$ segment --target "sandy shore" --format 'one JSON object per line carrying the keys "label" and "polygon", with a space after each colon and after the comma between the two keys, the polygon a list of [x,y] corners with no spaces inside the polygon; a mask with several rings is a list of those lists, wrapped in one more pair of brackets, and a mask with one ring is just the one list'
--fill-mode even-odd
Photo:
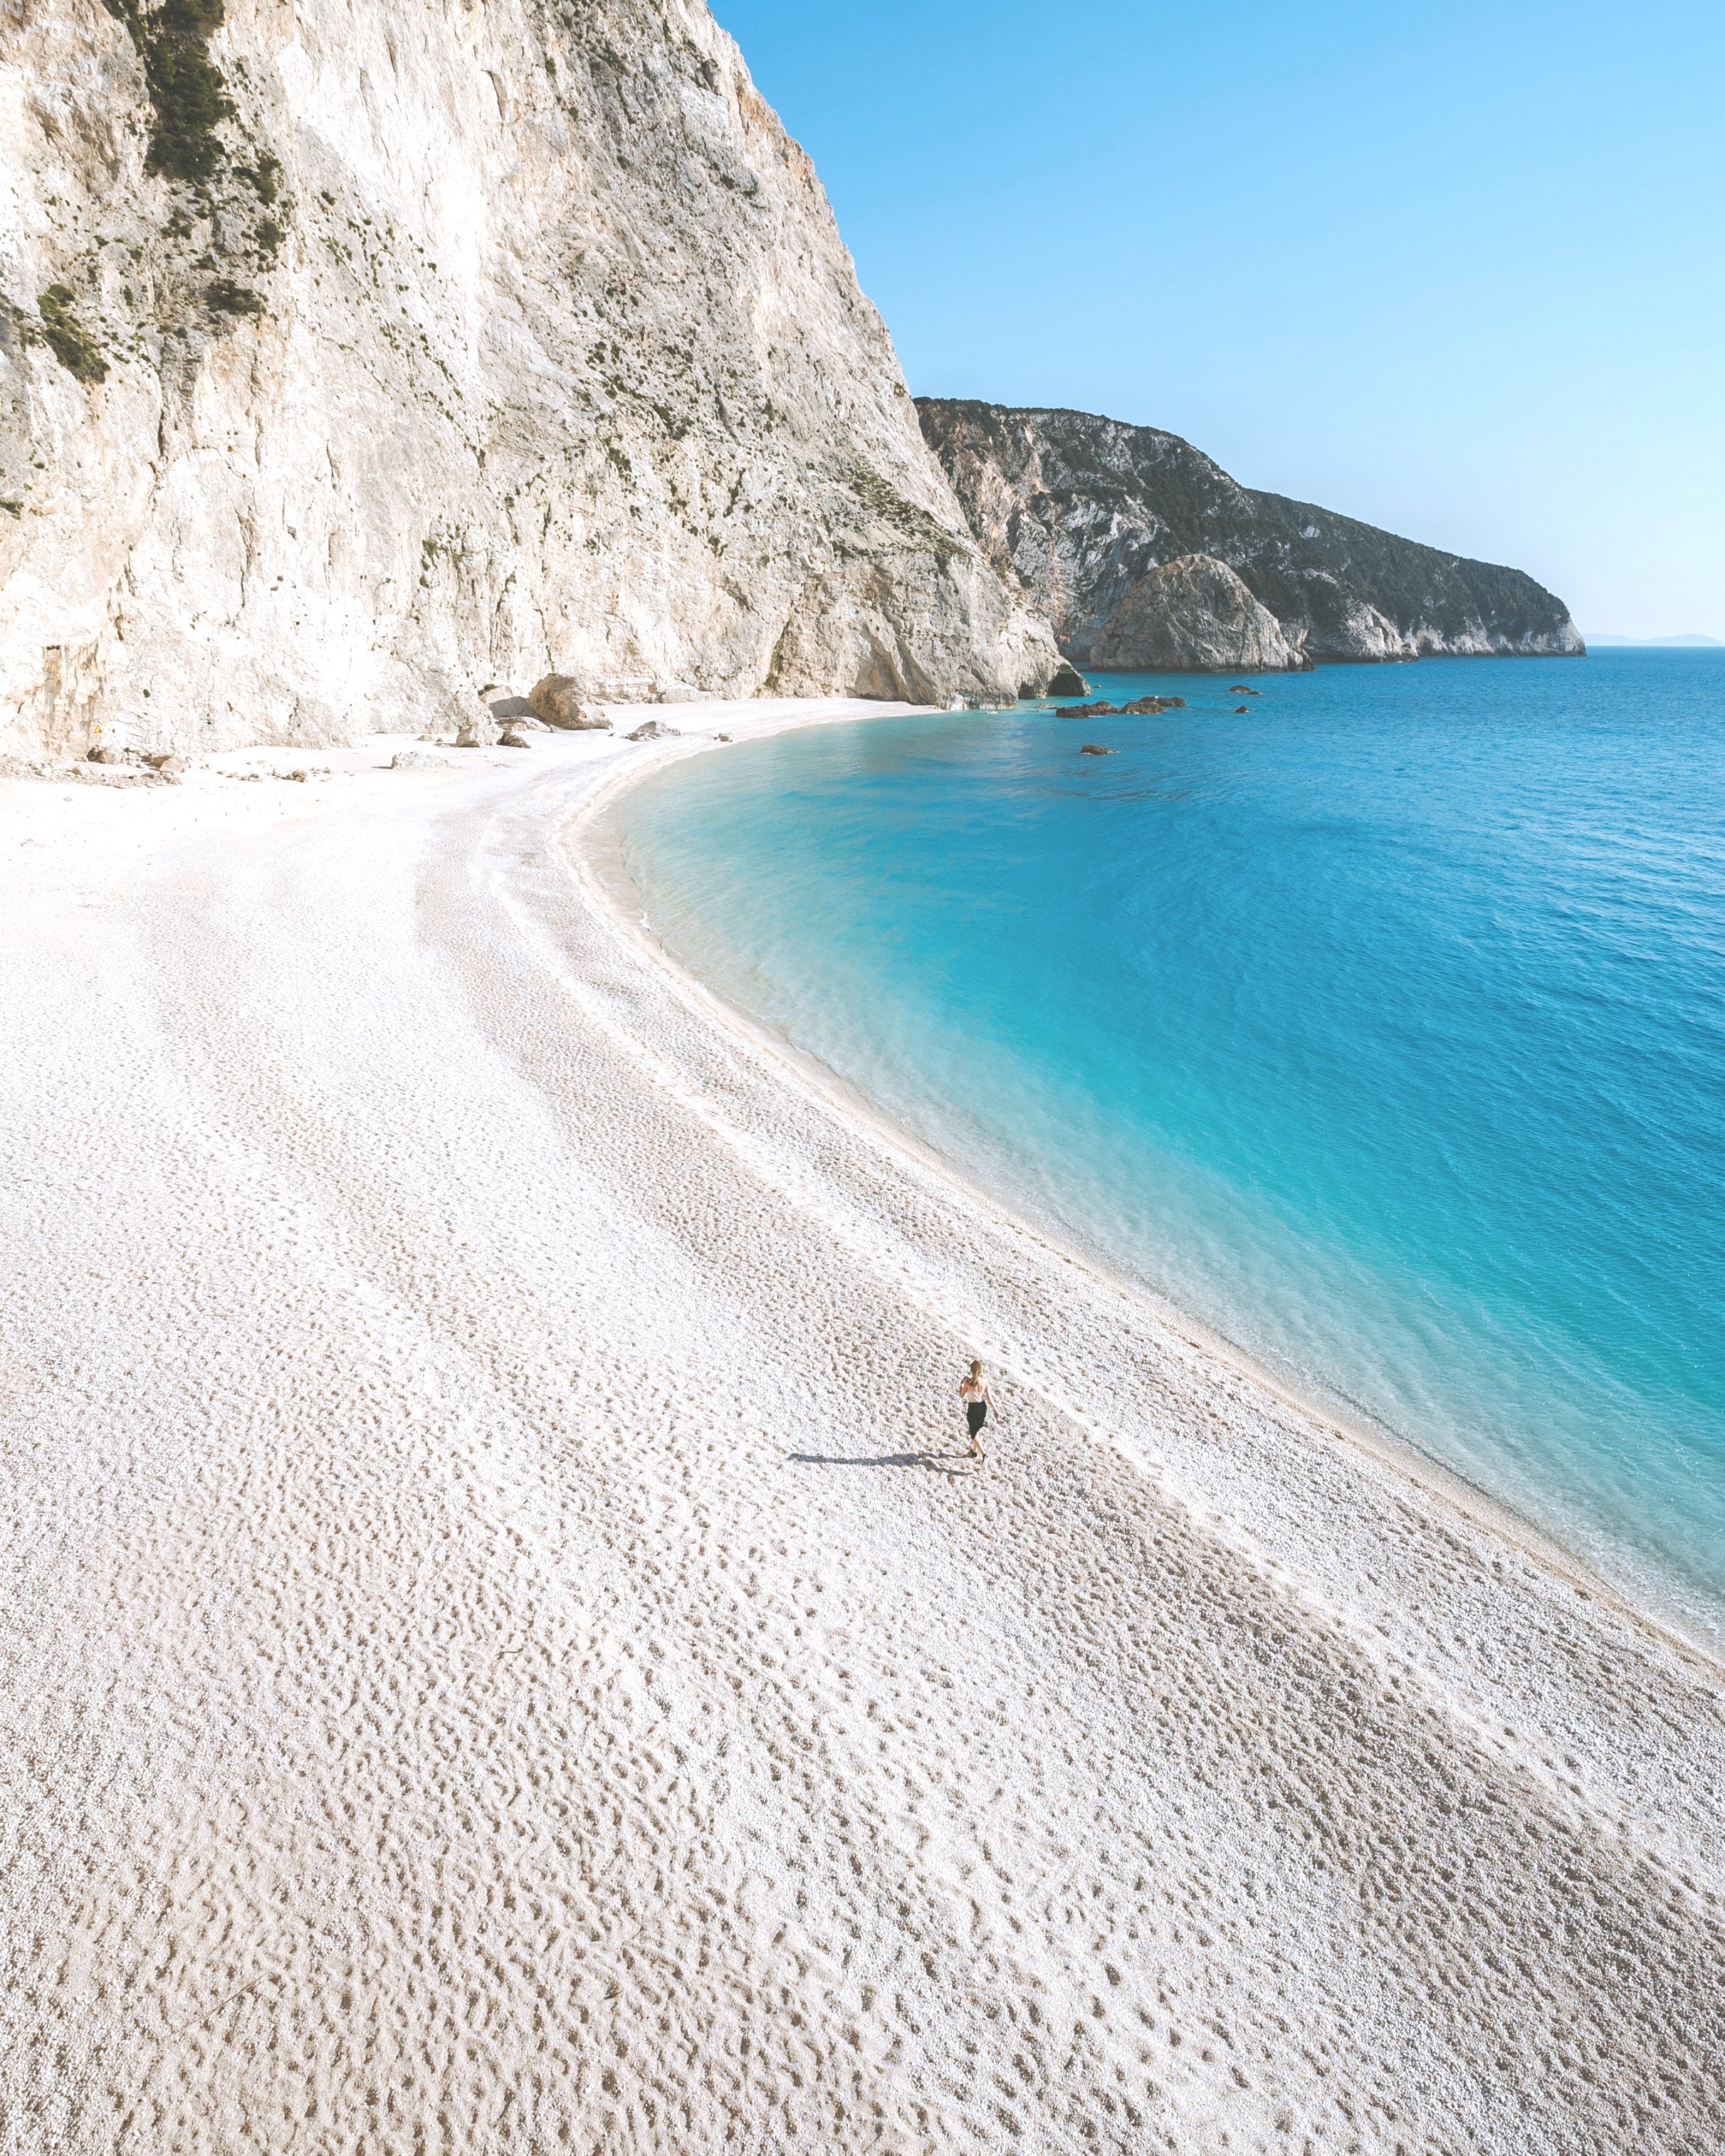
{"label": "sandy shore", "polygon": [[[0,783],[4,1518],[0,1691],[0,2150],[34,2152],[836,2150],[1717,2151],[1725,2105],[1725,1693],[1713,1666],[1446,1495],[1317,1423],[1121,1288],[983,1204],[803,1075],[620,924],[594,875],[582,818],[618,774],[689,750],[566,737],[391,773],[389,751],[232,757],[149,793]],[[985,1468],[965,1464],[951,1394],[969,1353],[988,1357],[1005,1418]],[[735,733],[829,713],[758,704],[660,715]],[[221,773],[327,766],[304,784]]]}

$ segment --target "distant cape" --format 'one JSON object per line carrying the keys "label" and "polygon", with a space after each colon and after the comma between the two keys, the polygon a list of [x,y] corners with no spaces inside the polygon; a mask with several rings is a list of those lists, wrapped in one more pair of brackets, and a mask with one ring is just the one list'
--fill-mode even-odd
{"label": "distant cape", "polygon": [[1076,664],[1105,670],[1299,668],[1322,661],[1401,661],[1429,654],[1580,655],[1586,647],[1564,604],[1525,573],[1436,550],[1304,502],[1242,487],[1203,452],[1171,433],[1070,410],[1005,408],[974,400],[918,398],[922,432],[951,480],[977,541],[992,565],[1050,621],[1063,653]]}

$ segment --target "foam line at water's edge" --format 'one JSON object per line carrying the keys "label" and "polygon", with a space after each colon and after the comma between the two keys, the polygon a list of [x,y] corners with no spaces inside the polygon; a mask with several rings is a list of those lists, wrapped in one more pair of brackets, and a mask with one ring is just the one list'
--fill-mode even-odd
{"label": "foam line at water's edge", "polygon": [[[1147,1292],[1052,1241],[963,1178],[691,975],[642,927],[607,875],[601,819],[622,793],[650,772],[703,746],[687,744],[608,778],[587,773],[572,803],[565,790],[549,807],[543,834],[571,896],[630,956],[645,961],[686,1014],[814,1109],[942,1201],[988,1213],[991,1235],[1078,1275],[1088,1297],[1129,1307],[1140,1329],[1148,1322],[1173,1361],[1233,1378],[1299,1422],[1304,1436],[1381,1471],[1423,1507],[1436,1506],[1454,1527],[1507,1548],[1560,1589],[1595,1600],[1656,1651],[1672,1650],[1713,1691],[1722,1675],[1715,1658],[1588,1572],[1569,1553],[1441,1467],[1377,1432],[1355,1432],[1318,1415],[1224,1342],[1159,1306]],[[488,878],[533,955],[590,1021],[600,1024],[649,1081],[786,1201],[805,1212],[910,1306],[976,1347],[1073,1426],[1107,1446],[1237,1559],[1246,1563],[1319,1627],[1339,1634],[1389,1681],[1414,1681],[1448,1722],[1540,1784],[1548,1801],[1570,1809],[1571,1791],[1536,1743],[1500,1737],[1482,1700],[1383,1639],[1368,1616],[1314,1579],[1297,1578],[1265,1542],[1170,1466],[1130,1440],[1092,1401],[964,1294],[954,1274],[924,1262],[891,1224],[846,1202],[805,1165],[773,1151],[688,1074],[631,1029],[627,1014],[559,949],[555,921],[539,918],[526,891],[511,889],[519,841],[495,850]],[[1604,1810],[1616,1834],[1656,1855],[1660,1846],[1634,1807],[1607,1802],[1594,1790],[1583,1808],[1598,1827]]]}
{"label": "foam line at water's edge", "polygon": [[[599,828],[625,793],[673,763],[706,752],[708,742],[686,742],[614,774],[571,812],[562,833],[566,857],[594,907],[629,947],[648,959],[691,1013],[720,1029],[853,1132],[860,1127],[906,1168],[937,1180],[950,1198],[988,1213],[1004,1229],[1076,1269],[1096,1291],[1124,1298],[1189,1351],[1219,1363],[1296,1414],[1319,1437],[1358,1450],[1555,1573],[1614,1600],[1626,1615],[1701,1656],[1712,1667],[1725,1669],[1715,1642],[1692,1635],[1671,1611],[1635,1599],[1536,1521],[1341,1396],[1301,1385],[1204,1322],[1024,1214],[998,1190],[979,1184],[896,1122],[878,1103],[696,975],[648,927],[614,834]],[[857,722],[852,712],[814,718],[793,714],[751,736],[819,724]],[[1086,1415],[1062,1403],[1062,1410],[1089,1427]]]}

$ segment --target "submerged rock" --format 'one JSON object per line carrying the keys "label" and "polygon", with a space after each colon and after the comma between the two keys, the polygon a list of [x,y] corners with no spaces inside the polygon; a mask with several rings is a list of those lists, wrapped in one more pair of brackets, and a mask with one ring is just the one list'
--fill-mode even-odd
{"label": "submerged rock", "polygon": [[1111,755],[1118,752],[1116,749],[1095,744],[1085,744],[1081,747],[1079,753],[1089,756],[1102,756]]}
{"label": "submerged rock", "polygon": [[1147,696],[1120,706],[1122,715],[1139,716],[1158,715],[1170,710],[1186,708],[1186,701],[1183,697]]}

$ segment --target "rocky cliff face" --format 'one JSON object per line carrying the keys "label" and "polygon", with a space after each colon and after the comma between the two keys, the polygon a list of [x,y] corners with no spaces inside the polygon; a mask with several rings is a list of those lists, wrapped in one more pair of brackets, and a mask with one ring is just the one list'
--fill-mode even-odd
{"label": "rocky cliff face", "polygon": [[[987,556],[1052,622],[1066,655],[1096,669],[1206,665],[1222,669],[1417,658],[1428,654],[1579,655],[1585,647],[1563,603],[1520,572],[1456,557],[1307,504],[1241,487],[1203,453],[1174,435],[1071,411],[1011,409],[971,401],[918,399],[923,433],[942,461]],[[1194,557],[1227,570],[1269,620],[1274,636],[1216,574],[1189,566]],[[1200,648],[1216,654],[1202,660],[1180,655]]]}
{"label": "rocky cliff face", "polygon": [[817,179],[696,0],[0,0],[0,747],[79,749],[100,724],[110,742],[183,748],[345,737],[360,727],[444,723],[489,686],[519,689],[556,667],[598,694],[844,692],[945,701],[1045,681],[1056,660],[1047,631],[982,557],[922,436],[887,336],[858,286]]}
{"label": "rocky cliff face", "polygon": [[1184,555],[1147,571],[1132,585],[1096,635],[1090,663],[1101,670],[1277,670],[1301,664],[1299,644],[1290,644],[1276,619],[1256,600],[1240,578],[1224,562],[1210,555]]}

